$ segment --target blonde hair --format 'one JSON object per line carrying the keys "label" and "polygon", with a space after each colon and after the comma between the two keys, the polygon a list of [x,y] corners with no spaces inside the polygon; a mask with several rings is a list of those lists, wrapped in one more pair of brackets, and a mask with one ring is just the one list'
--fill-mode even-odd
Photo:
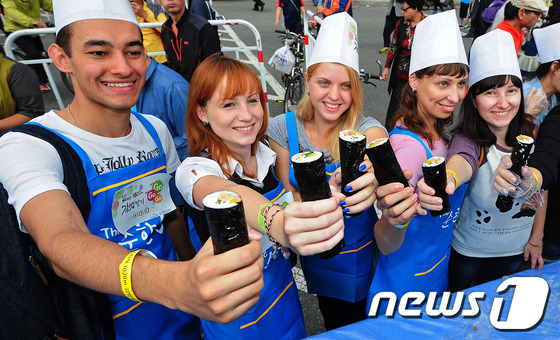
{"label": "blonde hair", "polygon": [[[335,162],[340,161],[339,148],[339,132],[343,130],[355,130],[360,122],[364,117],[363,112],[363,94],[359,74],[353,69],[345,65],[341,65],[346,69],[350,79],[352,102],[349,108],[341,115],[340,120],[336,126],[329,132],[327,140],[327,146],[329,151]],[[306,91],[303,97],[297,106],[296,117],[303,121],[311,121],[314,117],[314,108],[311,102],[308,92]],[[313,75],[322,63],[318,63],[310,66],[307,71],[307,78],[311,79]]]}

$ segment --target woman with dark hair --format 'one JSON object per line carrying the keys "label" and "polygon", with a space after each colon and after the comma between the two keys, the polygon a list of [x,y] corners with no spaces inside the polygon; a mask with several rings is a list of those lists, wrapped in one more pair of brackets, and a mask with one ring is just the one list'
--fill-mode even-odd
{"label": "woman with dark hair", "polygon": [[[522,176],[525,181],[535,176],[537,188],[548,190],[548,199],[549,205],[546,210],[546,216],[544,228],[543,247],[543,257],[548,263],[560,259],[560,209],[556,206],[560,201],[560,182],[557,177],[560,172],[560,140],[558,131],[560,130],[560,105],[556,105],[550,110],[540,126],[538,135],[535,144],[535,149],[529,160],[530,168],[523,171]],[[551,87],[557,92],[551,97],[553,101],[559,92],[560,85],[558,65],[560,61],[560,41],[558,40],[560,24],[555,24],[542,29],[535,29],[534,33],[540,57],[544,64],[543,70],[549,69],[549,73],[541,72],[546,76],[536,79],[543,82],[543,89],[547,84],[556,84]],[[498,173],[493,184],[496,189],[505,193],[514,191],[522,183],[506,169],[512,165],[506,154],[503,161],[504,166],[498,166]]]}
{"label": "woman with dark hair", "polygon": [[312,202],[294,202],[285,207],[291,200],[284,187],[274,174],[275,153],[262,141],[267,128],[267,115],[265,97],[259,78],[249,67],[235,59],[221,57],[206,60],[196,68],[189,90],[186,128],[189,141],[190,155],[177,170],[176,184],[188,205],[189,228],[192,240],[197,252],[208,237],[209,233],[204,214],[202,201],[205,196],[216,191],[233,191],[240,195],[243,202],[246,220],[251,233],[259,232],[265,235],[260,241],[262,246],[264,286],[257,304],[238,319],[225,325],[202,320],[205,339],[244,338],[305,338],[305,329],[297,289],[292,277],[289,255],[285,247],[289,247],[300,254],[315,254],[333,248],[343,237],[342,209],[338,206],[343,197],[336,193],[329,199]]}
{"label": "woman with dark hair", "polygon": [[[389,130],[394,127],[393,117],[400,104],[401,94],[402,89],[408,82],[408,77],[410,61],[410,54],[414,33],[416,25],[426,17],[421,11],[424,4],[424,0],[400,0],[403,17],[396,23],[392,36],[390,45],[384,69],[382,73],[382,80],[389,80],[388,87],[388,91],[391,96],[386,116],[385,127]],[[388,71],[392,68],[390,76]]]}
{"label": "woman with dark hair", "polygon": [[[377,292],[392,291],[399,297],[409,291],[442,293],[447,288],[448,278],[447,268],[454,220],[459,211],[464,191],[459,189],[450,199],[450,210],[445,214],[438,216],[416,216],[417,196],[414,192],[418,181],[423,177],[422,163],[434,156],[448,158],[448,139],[443,129],[450,124],[453,111],[465,94],[469,69],[455,13],[450,11],[428,17],[418,24],[412,49],[409,80],[402,93],[401,105],[395,116],[395,127],[390,134],[390,141],[401,168],[411,170],[410,187],[404,188],[403,184],[390,183],[377,189],[378,205],[384,215],[376,224],[374,230],[377,244],[381,252],[368,297],[370,304]],[[440,46],[453,46],[453,48],[435,48]]]}
{"label": "woman with dark hair", "polygon": [[[449,290],[454,292],[487,282],[518,271],[523,260],[532,259],[532,269],[537,265],[542,269],[543,261],[541,255],[545,208],[535,214],[536,207],[530,207],[517,203],[509,210],[497,206],[498,193],[488,184],[503,155],[510,154],[517,143],[516,137],[521,134],[534,137],[535,128],[530,117],[524,113],[521,76],[512,38],[507,32],[495,30],[477,39],[471,49],[471,66],[470,87],[461,107],[461,120],[455,130],[451,149],[474,150],[478,158],[466,157],[462,151],[450,161],[458,161],[448,168],[452,174],[448,177],[449,187],[459,187],[466,179],[470,181],[453,234],[449,271]],[[422,196],[423,206],[438,211],[442,206],[432,206],[433,200],[425,200]]]}
{"label": "woman with dark hair", "polygon": [[[541,65],[537,69],[533,77],[526,80],[523,84],[524,96],[526,108],[525,112],[531,115],[540,124],[551,109],[559,103],[560,91],[560,61],[558,49],[560,46],[556,38],[560,36],[560,23],[541,29],[534,29],[533,33],[541,61]],[[541,95],[539,96],[539,90]]]}

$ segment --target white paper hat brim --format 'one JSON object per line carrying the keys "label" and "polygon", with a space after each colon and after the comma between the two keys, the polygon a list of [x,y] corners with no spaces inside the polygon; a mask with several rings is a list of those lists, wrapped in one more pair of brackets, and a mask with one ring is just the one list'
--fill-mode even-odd
{"label": "white paper hat brim", "polygon": [[534,29],[533,33],[539,56],[542,64],[558,60],[560,59],[560,22],[541,29]]}
{"label": "white paper hat brim", "polygon": [[68,0],[53,0],[53,11],[56,30],[56,34],[64,27],[72,23],[83,20],[96,19],[109,19],[127,21],[138,25],[136,17],[128,0],[88,0],[84,1]]}
{"label": "white paper hat brim", "polygon": [[460,63],[468,65],[467,58],[457,20],[455,10],[450,10],[445,12],[429,16],[417,24],[414,34],[411,51],[411,58],[410,62],[409,75],[419,70],[432,66],[443,64]]}
{"label": "white paper hat brim", "polygon": [[358,36],[358,29],[356,21],[346,12],[342,12],[329,16],[323,20],[319,34],[316,41],[307,67],[319,63],[327,62],[338,63],[348,66],[355,70],[359,73],[359,59]]}
{"label": "white paper hat brim", "polygon": [[471,47],[470,54],[470,64],[469,85],[471,86],[482,80],[492,76],[503,75],[510,75],[522,79],[515,47],[512,36],[508,33],[502,30],[494,30],[481,36],[474,41]]}

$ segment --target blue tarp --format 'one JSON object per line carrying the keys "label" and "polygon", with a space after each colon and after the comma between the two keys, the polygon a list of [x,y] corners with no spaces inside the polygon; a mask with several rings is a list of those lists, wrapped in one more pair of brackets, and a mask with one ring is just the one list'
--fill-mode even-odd
{"label": "blue tarp", "polygon": [[[474,292],[485,292],[485,300],[479,300],[480,314],[473,318],[460,315],[453,317],[444,317],[434,318],[426,315],[426,306],[412,308],[423,311],[421,317],[407,318],[400,316],[397,308],[394,317],[386,317],[384,310],[379,311],[380,316],[372,318],[347,326],[311,337],[312,340],[327,339],[342,339],[346,340],[357,339],[412,339],[416,340],[425,339],[526,339],[530,337],[537,339],[560,339],[560,261],[543,266],[542,271],[528,270],[465,290],[465,297]],[[497,293],[498,286],[507,279],[516,277],[539,277],[544,279],[548,284],[550,290],[544,316],[536,326],[527,331],[506,331],[497,329],[490,323],[490,314],[495,298],[503,298],[504,302],[500,320],[506,321],[516,289],[513,287],[502,293]],[[469,304],[464,302],[465,309],[470,309]],[[527,306],[532,306],[532,302],[527,302]],[[515,299],[520,300],[520,294]]]}

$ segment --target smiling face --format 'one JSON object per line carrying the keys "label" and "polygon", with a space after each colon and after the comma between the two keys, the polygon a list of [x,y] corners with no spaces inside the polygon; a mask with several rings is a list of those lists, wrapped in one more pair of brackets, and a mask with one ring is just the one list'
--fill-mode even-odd
{"label": "smiling face", "polygon": [[504,86],[492,88],[475,96],[475,102],[478,112],[481,117],[488,125],[491,131],[496,135],[503,133],[505,135],[511,121],[513,120],[519,109],[522,98],[521,93],[521,89],[515,86],[510,77]]}
{"label": "smiling face", "polygon": [[444,119],[450,117],[458,103],[464,98],[466,91],[467,75],[460,77],[436,74],[418,79],[414,72],[409,79],[409,83],[412,89],[417,92],[418,106],[418,111],[424,113],[429,120]]}
{"label": "smiling face", "polygon": [[261,103],[259,94],[256,89],[249,89],[246,93],[230,98],[225,98],[224,94],[227,84],[227,76],[224,79],[204,107],[198,105],[196,111],[199,119],[204,122],[208,122],[212,130],[230,150],[241,155],[245,155],[251,151],[251,147],[256,140],[259,132],[263,124],[264,111]]}
{"label": "smiling face", "polygon": [[311,76],[306,76],[306,81],[310,100],[314,109],[314,117],[332,122],[338,122],[341,117],[348,109],[352,104],[352,95],[351,80],[347,70],[342,64],[334,63],[321,63]]}
{"label": "smiling face", "polygon": [[96,106],[101,110],[105,109],[116,110],[128,110],[135,105],[139,97],[146,76],[145,50],[142,44],[142,38],[138,26],[130,22],[118,20],[94,19],[78,21],[72,24],[71,29],[70,48],[72,57],[64,57],[63,71],[70,73],[74,88],[76,101]]}

